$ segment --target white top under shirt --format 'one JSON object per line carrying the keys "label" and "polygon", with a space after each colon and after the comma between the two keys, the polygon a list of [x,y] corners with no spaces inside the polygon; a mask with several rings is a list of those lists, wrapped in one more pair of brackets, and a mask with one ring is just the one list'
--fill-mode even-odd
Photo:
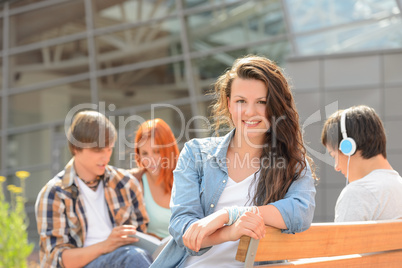
{"label": "white top under shirt", "polygon": [[[229,241],[214,246],[204,254],[200,256],[191,256],[187,258],[184,264],[185,267],[209,267],[244,267],[244,263],[235,260],[239,240],[235,241]],[[258,172],[251,175],[239,183],[234,182],[229,176],[228,181],[216,205],[216,211],[225,208],[223,207],[240,206],[250,206],[250,200],[254,195],[254,189],[249,195],[249,187],[253,180],[254,176],[258,177],[259,173]]]}
{"label": "white top under shirt", "polygon": [[84,247],[86,247],[103,241],[107,239],[111,232],[113,228],[112,223],[109,216],[108,209],[106,203],[104,191],[103,181],[100,181],[96,191],[94,191],[88,187],[85,183],[78,179],[81,194],[84,205],[86,218],[88,223],[86,236],[84,239]]}

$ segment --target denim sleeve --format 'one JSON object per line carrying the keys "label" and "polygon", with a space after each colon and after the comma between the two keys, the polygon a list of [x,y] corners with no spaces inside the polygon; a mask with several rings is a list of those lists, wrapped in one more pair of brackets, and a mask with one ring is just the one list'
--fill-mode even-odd
{"label": "denim sleeve", "polygon": [[307,162],[307,168],[300,174],[304,175],[292,183],[284,198],[270,204],[273,205],[279,210],[288,229],[281,231],[285,233],[295,233],[307,230],[310,226],[313,219],[315,207],[315,197],[316,191],[310,167]]}
{"label": "denim sleeve", "polygon": [[202,249],[198,252],[193,251],[184,246],[182,237],[189,226],[196,221],[205,217],[204,209],[203,209],[200,198],[202,191],[200,184],[202,168],[201,161],[200,152],[191,148],[191,142],[186,143],[181,153],[175,170],[174,171],[174,181],[172,191],[172,195],[170,204],[172,215],[170,220],[169,231],[180,248],[187,251],[188,254],[192,256],[198,256],[208,251],[210,247]]}

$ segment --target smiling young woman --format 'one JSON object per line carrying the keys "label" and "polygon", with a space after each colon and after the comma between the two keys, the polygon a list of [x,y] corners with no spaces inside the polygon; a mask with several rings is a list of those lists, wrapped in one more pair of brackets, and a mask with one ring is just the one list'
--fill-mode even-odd
{"label": "smiling young woman", "polygon": [[237,267],[243,265],[234,259],[239,239],[243,234],[258,239],[264,236],[265,225],[271,225],[289,233],[300,232],[307,229],[311,223],[315,206],[315,191],[313,174],[308,163],[293,97],[288,84],[279,67],[265,57],[247,56],[235,61],[232,68],[219,77],[215,85],[215,101],[213,112],[217,133],[222,125],[234,127],[229,133],[222,137],[214,137],[202,139],[194,139],[186,143],[182,151],[175,171],[171,202],[172,215],[169,229],[174,239],[168,244],[153,264],[153,267]]}

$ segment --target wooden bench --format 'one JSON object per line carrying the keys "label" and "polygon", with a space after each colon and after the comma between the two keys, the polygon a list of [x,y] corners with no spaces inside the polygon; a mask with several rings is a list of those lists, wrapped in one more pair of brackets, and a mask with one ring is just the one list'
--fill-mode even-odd
{"label": "wooden bench", "polygon": [[253,267],[255,262],[279,260],[288,260],[288,262],[277,264],[264,265],[261,267],[280,267],[287,266],[310,267],[383,267],[387,268],[392,267],[402,267],[402,220],[396,220],[337,223],[313,223],[311,227],[305,232],[294,234],[284,234],[278,229],[267,226],[265,237],[259,241],[246,236],[241,237],[236,257],[238,261],[245,262],[245,267]]}

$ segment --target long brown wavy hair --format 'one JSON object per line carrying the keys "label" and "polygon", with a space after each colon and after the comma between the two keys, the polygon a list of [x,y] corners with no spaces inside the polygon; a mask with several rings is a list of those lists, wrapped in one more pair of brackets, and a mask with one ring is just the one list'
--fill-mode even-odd
{"label": "long brown wavy hair", "polygon": [[266,134],[260,162],[260,175],[256,182],[256,189],[255,196],[251,199],[255,205],[265,205],[283,198],[288,190],[292,182],[300,178],[307,165],[307,159],[312,164],[312,160],[307,156],[303,141],[299,123],[299,117],[289,85],[281,69],[273,62],[266,58],[253,55],[249,55],[242,58],[237,59],[231,69],[220,76],[215,84],[214,90],[215,102],[212,107],[212,115],[215,120],[215,131],[218,132],[220,127],[224,125],[229,126],[233,126],[230,117],[227,98],[230,98],[232,81],[237,78],[246,79],[253,79],[261,81],[267,86],[267,93],[266,116],[271,126]]}

